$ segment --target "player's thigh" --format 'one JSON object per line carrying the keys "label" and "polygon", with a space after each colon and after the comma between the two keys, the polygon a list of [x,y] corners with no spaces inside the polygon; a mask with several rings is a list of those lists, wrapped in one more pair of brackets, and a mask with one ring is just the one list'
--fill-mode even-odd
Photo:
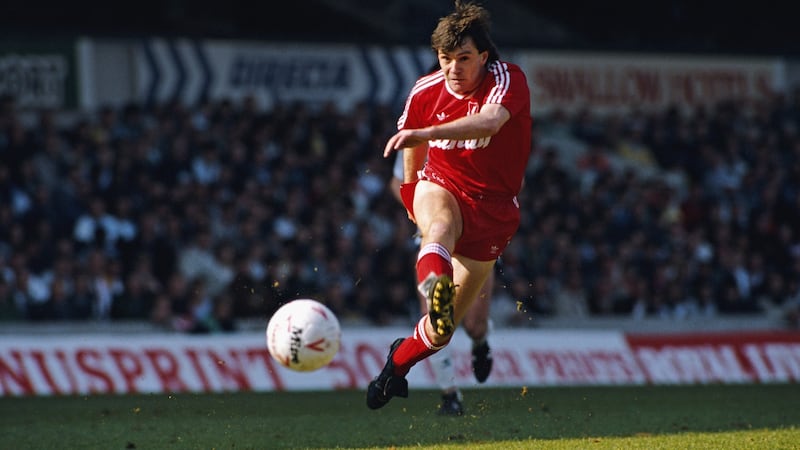
{"label": "player's thigh", "polygon": [[[452,251],[455,245],[455,241],[461,234],[463,228],[460,208],[456,199],[448,190],[438,184],[424,180],[420,180],[416,187],[413,205],[416,222],[422,234],[422,245],[433,240],[440,240],[444,238],[446,242],[441,242]],[[448,229],[444,230],[440,228],[432,230],[433,224],[443,225]]]}
{"label": "player's thigh", "polygon": [[455,306],[454,317],[457,323],[461,322],[469,309],[475,302],[482,287],[492,273],[495,261],[479,261],[464,257],[460,255],[454,255],[453,259],[454,277],[454,282],[457,286],[456,291]]}

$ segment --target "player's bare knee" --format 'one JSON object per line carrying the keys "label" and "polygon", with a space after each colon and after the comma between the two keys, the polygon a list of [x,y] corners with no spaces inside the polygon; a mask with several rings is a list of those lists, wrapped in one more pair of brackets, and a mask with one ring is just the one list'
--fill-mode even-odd
{"label": "player's bare knee", "polygon": [[426,236],[427,240],[436,242],[449,241],[451,240],[450,236],[452,233],[451,226],[447,222],[443,221],[435,221],[430,224],[427,230]]}

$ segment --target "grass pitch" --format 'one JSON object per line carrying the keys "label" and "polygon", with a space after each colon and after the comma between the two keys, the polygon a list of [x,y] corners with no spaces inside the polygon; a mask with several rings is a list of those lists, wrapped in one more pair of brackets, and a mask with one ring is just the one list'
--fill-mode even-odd
{"label": "grass pitch", "polygon": [[608,449],[658,449],[800,449],[800,386],[793,384],[777,385],[592,387],[493,389],[465,390],[465,417],[437,417],[438,392],[412,389],[408,399],[397,398],[381,410],[367,410],[363,391],[269,393],[197,394],[8,398],[0,398],[1,447],[12,449],[171,449],[390,448],[465,449]]}

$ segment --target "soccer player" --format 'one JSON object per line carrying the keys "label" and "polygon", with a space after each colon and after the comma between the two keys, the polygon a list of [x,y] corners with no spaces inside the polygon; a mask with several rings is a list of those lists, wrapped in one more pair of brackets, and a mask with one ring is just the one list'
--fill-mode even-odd
{"label": "soccer player", "polygon": [[416,268],[419,292],[426,297],[427,313],[420,319],[411,335],[393,341],[384,367],[367,388],[367,406],[372,409],[382,408],[395,396],[408,397],[407,374],[416,363],[436,353],[448,344],[457,326],[464,320],[500,256],[519,226],[520,213],[517,199],[530,153],[531,135],[530,95],[525,75],[517,65],[501,60],[489,33],[489,12],[479,5],[456,1],[454,11],[440,19],[431,37],[431,46],[436,53],[440,69],[419,78],[411,90],[398,123],[398,132],[389,138],[384,150],[384,157],[389,157],[396,151],[403,150],[403,184],[400,188],[401,197],[410,217],[420,230],[421,239]]}
{"label": "soccer player", "polygon": [[[488,343],[488,334],[490,330],[490,320],[489,315],[491,294],[494,284],[494,273],[492,272],[480,291],[476,303],[469,309],[463,323],[464,328],[472,343],[472,368],[474,376],[479,383],[485,382],[491,372],[493,361]],[[435,379],[441,390],[442,394],[438,412],[442,415],[464,415],[463,401],[463,396],[455,381],[455,370],[448,346],[431,356],[431,365]],[[393,175],[390,182],[390,189],[393,195],[402,203],[402,199],[400,195],[400,187],[403,183],[404,174],[402,153],[397,153],[393,169]],[[420,302],[420,309],[423,313],[427,313],[427,299],[422,295],[417,295]]]}

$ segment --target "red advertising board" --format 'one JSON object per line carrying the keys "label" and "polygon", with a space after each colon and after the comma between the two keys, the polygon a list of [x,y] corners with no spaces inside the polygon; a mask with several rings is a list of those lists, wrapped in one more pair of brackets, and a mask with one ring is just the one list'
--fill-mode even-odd
{"label": "red advertising board", "polygon": [[630,335],[626,336],[631,351],[639,362],[649,382],[657,384],[666,383],[710,383],[795,382],[800,381],[800,332],[756,332],[735,333],[706,333],[671,335]]}
{"label": "red advertising board", "polygon": [[661,110],[672,105],[688,111],[700,105],[710,106],[724,100],[751,101],[765,101],[777,92],[784,92],[786,87],[786,69],[782,61],[774,58],[729,58],[706,56],[543,52],[522,52],[516,56],[528,76],[531,89],[533,113],[540,114],[558,110],[573,112],[586,107],[596,113],[628,111],[632,109]]}

